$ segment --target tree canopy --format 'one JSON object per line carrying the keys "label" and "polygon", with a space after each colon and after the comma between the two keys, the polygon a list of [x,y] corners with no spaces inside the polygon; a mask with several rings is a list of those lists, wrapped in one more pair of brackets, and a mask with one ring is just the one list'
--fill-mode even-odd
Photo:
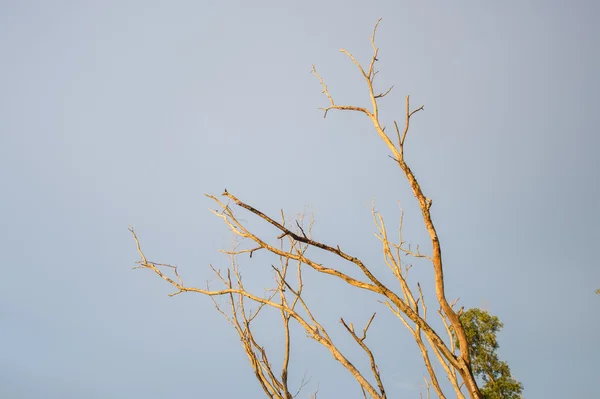
{"label": "tree canopy", "polygon": [[499,359],[496,352],[499,347],[497,336],[498,331],[504,326],[497,316],[490,315],[487,311],[477,308],[467,310],[461,315],[460,320],[464,327],[469,344],[469,352],[471,356],[472,371],[476,377],[483,381],[484,385],[480,387],[483,398],[488,399],[514,399],[522,397],[523,385],[514,379],[506,362]]}

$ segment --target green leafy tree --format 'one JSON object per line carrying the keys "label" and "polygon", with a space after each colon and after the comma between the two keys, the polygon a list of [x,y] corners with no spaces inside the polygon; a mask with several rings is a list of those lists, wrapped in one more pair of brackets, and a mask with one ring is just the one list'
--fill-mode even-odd
{"label": "green leafy tree", "polygon": [[460,315],[460,320],[465,330],[469,344],[469,351],[471,358],[472,373],[484,383],[480,388],[483,399],[514,399],[522,397],[523,385],[512,377],[509,366],[506,362],[499,359],[496,352],[499,347],[496,334],[504,326],[497,316],[490,315],[487,311],[476,308],[472,308]]}

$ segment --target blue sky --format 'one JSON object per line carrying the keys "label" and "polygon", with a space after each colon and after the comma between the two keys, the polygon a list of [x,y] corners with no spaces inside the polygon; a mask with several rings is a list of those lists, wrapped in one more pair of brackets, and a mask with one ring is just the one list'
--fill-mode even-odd
{"label": "blue sky", "polygon": [[[485,307],[504,321],[499,353],[525,387],[526,398],[600,397],[600,388],[593,383],[599,354],[600,274],[594,249],[598,242],[599,98],[598,4],[592,1],[460,2],[430,1],[228,1],[106,1],[0,1],[0,153],[2,277],[0,281],[0,396],[8,398],[78,398],[263,397],[235,333],[206,298],[187,294],[169,299],[170,287],[147,271],[131,269],[138,257],[127,227],[133,224],[150,259],[179,265],[188,285],[202,286],[212,277],[208,264],[226,268],[228,260],[216,251],[229,245],[230,236],[223,224],[206,209],[213,206],[203,193],[220,194],[224,188],[272,215],[282,208],[292,216],[310,204],[316,214],[315,237],[342,246],[384,275],[385,269],[369,212],[372,199],[391,225],[398,218],[398,200],[406,212],[406,236],[412,242],[428,245],[411,192],[365,117],[348,113],[331,113],[325,121],[317,108],[328,104],[310,69],[314,63],[339,103],[368,105],[365,88],[354,66],[337,50],[343,46],[365,63],[370,55],[369,35],[377,18],[384,17],[378,33],[380,90],[394,83],[394,91],[382,103],[383,121],[401,120],[405,94],[426,108],[414,118],[406,150],[408,160],[434,204],[432,210],[443,245],[449,298],[459,297],[465,307]],[[358,325],[378,311],[372,335],[388,391],[399,397],[418,397],[424,371],[410,335],[373,298],[348,291],[340,283],[307,277],[309,301],[329,305],[318,311],[360,365],[363,361],[336,321],[342,316]],[[358,387],[323,349],[297,332],[291,380],[298,382],[305,373],[313,379],[302,397],[319,387],[319,397],[361,397]],[[274,260],[263,254],[241,264],[245,280],[260,290]],[[256,328],[275,359],[282,334],[270,315]],[[266,236],[275,234],[245,214],[244,218]],[[419,265],[414,278],[427,277],[427,265]]]}

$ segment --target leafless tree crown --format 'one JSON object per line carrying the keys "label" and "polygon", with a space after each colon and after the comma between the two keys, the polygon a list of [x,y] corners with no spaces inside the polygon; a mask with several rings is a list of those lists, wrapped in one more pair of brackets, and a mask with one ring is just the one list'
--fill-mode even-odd
{"label": "leafless tree crown", "polygon": [[[427,398],[432,390],[439,398],[447,398],[438,375],[441,371],[449,381],[457,398],[464,399],[466,395],[473,399],[479,399],[481,395],[471,369],[466,334],[459,320],[460,313],[446,298],[441,248],[439,239],[430,212],[432,200],[425,195],[417,179],[404,158],[405,143],[412,117],[425,107],[410,108],[410,96],[406,97],[403,128],[394,120],[394,136],[388,135],[381,123],[378,102],[391,92],[392,87],[382,93],[374,90],[374,82],[379,50],[374,40],[379,20],[375,26],[371,38],[373,53],[368,66],[361,65],[350,52],[340,49],[356,65],[366,84],[371,102],[370,108],[337,104],[324,81],[314,66],[312,70],[330,104],[323,108],[325,118],[331,110],[353,111],[364,114],[371,122],[376,133],[391,152],[391,156],[407,180],[419,204],[422,216],[431,244],[431,254],[426,254],[407,246],[401,235],[398,243],[390,240],[384,218],[373,209],[372,213],[378,239],[383,249],[383,260],[399,284],[399,289],[392,289],[377,278],[365,262],[336,245],[316,240],[312,237],[313,217],[288,220],[283,212],[276,218],[269,216],[225,190],[220,197],[207,195],[218,207],[211,211],[223,221],[238,240],[252,244],[247,248],[235,247],[224,252],[230,256],[231,267],[224,271],[211,267],[223,287],[218,289],[190,287],[184,284],[176,266],[148,261],[132,227],[131,229],[141,259],[138,267],[151,270],[175,288],[171,296],[187,292],[195,292],[211,297],[216,307],[237,331],[256,377],[267,397],[291,399],[296,396],[305,383],[293,390],[288,384],[288,371],[290,364],[290,324],[302,327],[308,336],[323,346],[357,381],[365,398],[388,398],[375,355],[367,343],[369,328],[375,320],[375,312],[363,328],[357,328],[342,318],[340,322],[369,360],[370,370],[361,372],[341,350],[322,323],[318,321],[303,295],[303,270],[307,267],[317,272],[343,281],[353,289],[365,290],[376,294],[389,310],[398,317],[410,332],[420,350],[428,376],[425,380]],[[240,255],[252,256],[256,251],[266,251],[278,258],[278,265],[272,265],[277,287],[259,294],[248,291],[242,281],[237,260]],[[280,313],[285,340],[281,370],[275,370],[264,347],[258,342],[252,329],[252,323],[266,306],[275,309]],[[428,322],[428,311],[420,283],[415,292],[407,282],[408,268],[404,259],[413,257],[428,260],[434,272],[437,313],[444,325],[446,340]],[[306,253],[310,247],[333,254],[360,271],[362,278],[355,278],[335,268],[319,263]],[[237,215],[236,211],[252,213],[278,231],[277,242],[258,235]],[[228,297],[227,310],[216,301],[216,297]],[[257,305],[253,311],[246,310],[247,300]]]}

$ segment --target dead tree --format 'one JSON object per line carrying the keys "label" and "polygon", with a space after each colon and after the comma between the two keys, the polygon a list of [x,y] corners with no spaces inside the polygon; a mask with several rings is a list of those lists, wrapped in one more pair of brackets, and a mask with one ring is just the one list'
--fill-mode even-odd
{"label": "dead tree", "polygon": [[[236,247],[224,253],[230,254],[231,266],[224,272],[210,266],[223,285],[222,289],[187,287],[180,278],[177,267],[148,261],[141,248],[135,232],[131,229],[141,259],[138,268],[150,269],[173,286],[176,290],[171,296],[186,292],[200,293],[212,298],[218,311],[224,315],[238,333],[257,379],[268,398],[292,399],[296,394],[288,385],[288,370],[290,362],[290,323],[297,324],[313,339],[330,352],[333,357],[347,369],[359,384],[365,398],[388,398],[374,354],[365,341],[375,313],[361,332],[343,319],[339,321],[368,358],[370,365],[369,376],[359,370],[338,347],[322,323],[318,321],[303,297],[303,269],[307,267],[330,278],[343,280],[352,289],[365,290],[376,294],[392,313],[400,319],[412,335],[421,353],[429,378],[426,378],[428,397],[430,386],[440,399],[447,397],[440,383],[439,369],[449,381],[457,397],[463,399],[467,396],[473,399],[482,398],[471,369],[467,338],[459,319],[460,314],[447,299],[444,287],[444,274],[440,242],[430,211],[433,201],[425,195],[415,175],[405,160],[405,143],[411,119],[423,106],[412,109],[407,95],[403,127],[394,121],[395,134],[391,136],[387,134],[380,120],[378,104],[392,89],[379,93],[374,90],[375,68],[379,50],[375,43],[378,20],[371,37],[373,52],[369,65],[364,68],[348,50],[340,49],[357,67],[367,86],[371,102],[370,108],[336,104],[324,81],[313,66],[313,72],[319,81],[330,104],[323,109],[325,115],[332,110],[352,111],[364,114],[371,122],[376,133],[391,152],[391,156],[407,180],[420,207],[422,218],[431,242],[431,254],[425,254],[406,246],[404,241],[392,242],[382,216],[373,209],[373,216],[378,238],[382,245],[384,261],[399,284],[400,290],[394,289],[380,281],[363,261],[335,245],[312,239],[312,217],[308,222],[302,217],[289,222],[282,210],[277,220],[245,202],[226,190],[219,197],[207,195],[219,208],[212,213],[223,220],[235,237],[252,245],[247,248]],[[274,369],[265,350],[256,339],[252,329],[252,322],[266,306],[280,311],[285,341],[281,371]],[[266,251],[277,257],[280,264],[272,266],[276,283],[276,288],[259,294],[246,290],[240,276],[237,260],[240,255],[247,254],[252,258],[253,252]],[[430,325],[421,285],[415,293],[408,284],[405,257],[420,258],[429,261],[433,269],[438,314],[443,322],[445,339]],[[306,253],[309,248],[328,252],[349,263],[362,273],[363,279],[354,278],[338,269],[317,262]],[[271,225],[278,233],[276,245],[265,237],[258,236],[237,214],[237,210],[251,213]],[[217,303],[214,297],[228,297],[228,311]],[[251,312],[244,307],[247,300],[258,304],[257,309]],[[442,367],[435,367],[433,357]]]}

